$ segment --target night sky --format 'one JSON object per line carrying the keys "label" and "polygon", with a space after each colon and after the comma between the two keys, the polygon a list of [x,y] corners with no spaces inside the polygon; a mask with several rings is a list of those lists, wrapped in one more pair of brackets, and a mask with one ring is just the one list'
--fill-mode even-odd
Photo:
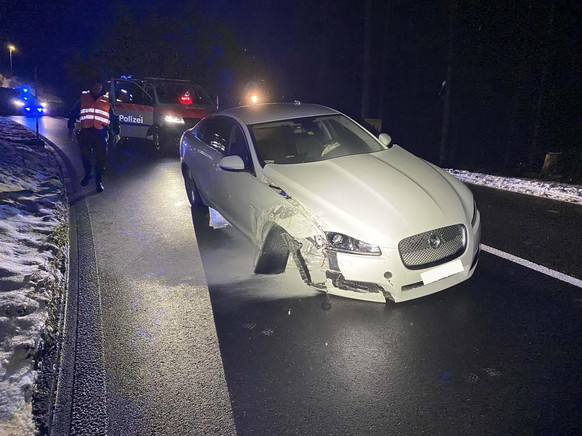
{"label": "night sky", "polygon": [[[474,0],[466,2],[455,0],[371,0],[371,16],[369,117],[382,119],[384,129],[406,148],[434,162],[438,160],[442,130],[447,66],[451,65],[449,131],[447,139],[448,161],[467,168],[486,168],[508,173],[524,172],[532,155],[534,166],[540,166],[546,151],[563,151],[574,160],[580,156],[582,73],[582,2],[550,0]],[[357,119],[362,115],[365,1],[327,0],[297,1],[163,1],[103,0],[98,2],[76,1],[0,0],[0,41],[5,48],[9,41],[19,49],[13,56],[15,76],[31,82],[36,66],[39,84],[70,103],[94,76],[103,80],[123,74],[193,79],[205,86],[210,94],[219,96],[224,107],[235,104],[246,81],[262,82],[272,101],[296,99],[330,105]],[[7,48],[0,58],[0,74],[9,72],[9,57]],[[531,154],[535,143],[539,150]]]}

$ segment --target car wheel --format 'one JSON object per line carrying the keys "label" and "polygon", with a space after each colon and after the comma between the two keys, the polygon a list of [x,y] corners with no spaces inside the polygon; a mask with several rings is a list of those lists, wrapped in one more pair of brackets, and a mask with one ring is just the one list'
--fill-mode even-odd
{"label": "car wheel", "polygon": [[255,261],[255,267],[254,272],[257,274],[279,274],[285,271],[289,255],[289,249],[285,240],[284,235],[286,234],[285,230],[278,226],[274,226],[269,233]]}
{"label": "car wheel", "polygon": [[200,194],[191,174],[188,168],[184,168],[183,173],[185,184],[186,191],[188,199],[192,207],[204,207],[205,205]]}
{"label": "car wheel", "polygon": [[155,128],[152,133],[152,139],[154,147],[155,152],[160,152],[162,149],[164,145],[164,139],[162,133],[161,133],[159,128]]}

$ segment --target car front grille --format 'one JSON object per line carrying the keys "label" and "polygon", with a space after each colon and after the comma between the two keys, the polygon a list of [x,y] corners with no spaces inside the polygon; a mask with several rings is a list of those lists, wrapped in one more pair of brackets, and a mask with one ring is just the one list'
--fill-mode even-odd
{"label": "car front grille", "polygon": [[409,269],[421,269],[431,267],[446,262],[455,258],[462,254],[466,247],[466,229],[464,225],[458,224],[429,231],[406,238],[400,241],[398,245],[399,253],[404,264]]}

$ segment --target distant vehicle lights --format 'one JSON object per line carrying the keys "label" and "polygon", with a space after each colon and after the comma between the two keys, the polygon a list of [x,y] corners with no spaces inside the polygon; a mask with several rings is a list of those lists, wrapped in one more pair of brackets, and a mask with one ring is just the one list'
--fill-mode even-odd
{"label": "distant vehicle lights", "polygon": [[24,97],[20,98],[15,98],[10,101],[15,107],[20,109],[27,115],[44,115],[48,106],[48,102],[40,102],[34,98],[28,97]]}
{"label": "distant vehicle lights", "polygon": [[43,114],[44,112],[44,108],[41,106],[28,106],[24,108],[24,109],[27,114],[35,114],[35,110],[37,114]]}
{"label": "distant vehicle lights", "polygon": [[15,88],[1,88],[3,92],[1,96],[0,107],[2,110],[2,115],[15,115],[38,116],[45,115],[50,112],[54,105],[46,98],[42,99],[42,100],[35,95],[34,88],[27,86],[22,86]]}

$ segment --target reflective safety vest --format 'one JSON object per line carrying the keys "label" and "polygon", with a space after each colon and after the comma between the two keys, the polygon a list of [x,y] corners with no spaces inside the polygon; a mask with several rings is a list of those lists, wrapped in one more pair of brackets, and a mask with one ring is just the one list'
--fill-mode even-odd
{"label": "reflective safety vest", "polygon": [[110,119],[109,115],[110,105],[108,97],[104,96],[101,96],[96,100],[91,96],[90,91],[82,91],[80,102],[81,107],[80,112],[80,116],[81,128],[89,128],[93,127],[99,130],[101,130],[110,124]]}

